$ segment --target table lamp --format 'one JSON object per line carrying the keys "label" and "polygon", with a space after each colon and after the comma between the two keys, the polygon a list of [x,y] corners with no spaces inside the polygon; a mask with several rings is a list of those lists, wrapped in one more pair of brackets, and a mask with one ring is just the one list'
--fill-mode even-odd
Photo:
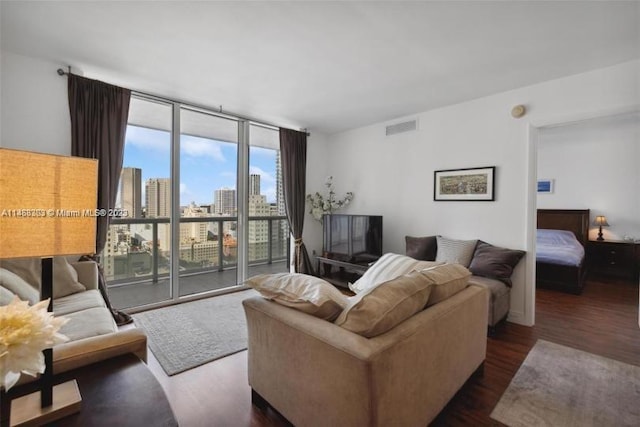
{"label": "table lamp", "polygon": [[599,215],[601,216],[596,216],[595,220],[594,220],[593,224],[599,226],[599,230],[598,234],[597,241],[604,241],[602,230],[603,225],[604,226],[609,226],[605,216]]}
{"label": "table lamp", "polygon": [[[59,256],[95,253],[97,192],[97,160],[46,154],[0,148],[0,259],[31,257],[41,257],[42,273],[40,300],[50,299],[48,311],[52,311],[53,303],[53,256]],[[2,424],[30,423],[36,425],[47,423],[79,411],[81,400],[76,380],[53,386],[53,349],[46,349],[44,353],[46,369],[39,379],[40,400],[37,396],[38,392],[9,401],[4,392]],[[13,413],[10,417],[6,412]]]}

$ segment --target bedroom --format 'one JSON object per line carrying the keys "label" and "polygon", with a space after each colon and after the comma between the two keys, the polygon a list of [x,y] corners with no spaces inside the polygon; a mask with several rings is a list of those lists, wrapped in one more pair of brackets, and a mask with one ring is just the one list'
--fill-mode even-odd
{"label": "bedroom", "polygon": [[[543,186],[538,189],[537,206],[539,213],[538,220],[545,223],[537,228],[553,228],[553,214],[576,232],[580,244],[574,261],[559,259],[560,263],[569,264],[583,262],[583,267],[575,278],[570,273],[563,284],[559,277],[555,280],[547,269],[553,268],[553,256],[549,253],[551,264],[541,264],[538,269],[538,283],[554,289],[560,289],[579,294],[583,289],[585,277],[605,279],[620,279],[637,284],[637,245],[640,226],[638,219],[640,213],[637,189],[638,181],[637,163],[640,144],[637,112],[586,120],[543,129],[540,133],[538,143],[538,182]],[[563,214],[555,211],[562,209],[586,210],[584,219],[579,217],[580,212]],[[572,214],[577,216],[575,224],[566,224]],[[598,225],[598,218],[602,219],[604,225]],[[550,232],[540,232],[547,236]]]}

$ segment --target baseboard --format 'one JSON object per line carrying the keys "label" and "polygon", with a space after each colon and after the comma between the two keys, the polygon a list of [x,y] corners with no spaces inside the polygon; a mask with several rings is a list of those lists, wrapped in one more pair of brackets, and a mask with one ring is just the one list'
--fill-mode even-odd
{"label": "baseboard", "polygon": [[510,311],[508,315],[507,320],[509,322],[514,323],[525,326],[531,326],[533,325],[528,324],[525,317],[524,313],[520,312],[518,312]]}

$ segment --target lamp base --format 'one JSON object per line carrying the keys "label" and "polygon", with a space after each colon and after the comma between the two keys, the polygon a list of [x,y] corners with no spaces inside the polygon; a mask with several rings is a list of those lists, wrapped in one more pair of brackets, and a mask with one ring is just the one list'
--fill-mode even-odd
{"label": "lamp base", "polygon": [[54,421],[80,411],[81,405],[81,397],[76,380],[72,380],[53,387],[53,403],[50,407],[41,408],[40,395],[39,391],[12,400],[11,404],[10,427],[23,427],[40,426]]}

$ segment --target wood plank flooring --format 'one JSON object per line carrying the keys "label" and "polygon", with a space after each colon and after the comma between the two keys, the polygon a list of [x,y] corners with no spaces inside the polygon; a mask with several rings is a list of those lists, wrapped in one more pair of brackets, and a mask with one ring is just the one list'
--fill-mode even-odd
{"label": "wood plank flooring", "polygon": [[[502,325],[495,336],[488,339],[487,357],[483,377],[472,377],[433,422],[433,426],[494,426],[499,424],[488,417],[537,339],[543,339],[640,366],[640,328],[638,324],[638,284],[613,280],[592,279],[588,281],[583,294],[578,296],[546,290],[537,290],[536,326],[531,328],[509,323]],[[288,422],[272,410],[263,412],[251,406],[250,389],[247,383],[246,352],[242,352],[168,378],[150,352],[149,366],[164,388],[181,427],[204,426],[290,426]]]}

